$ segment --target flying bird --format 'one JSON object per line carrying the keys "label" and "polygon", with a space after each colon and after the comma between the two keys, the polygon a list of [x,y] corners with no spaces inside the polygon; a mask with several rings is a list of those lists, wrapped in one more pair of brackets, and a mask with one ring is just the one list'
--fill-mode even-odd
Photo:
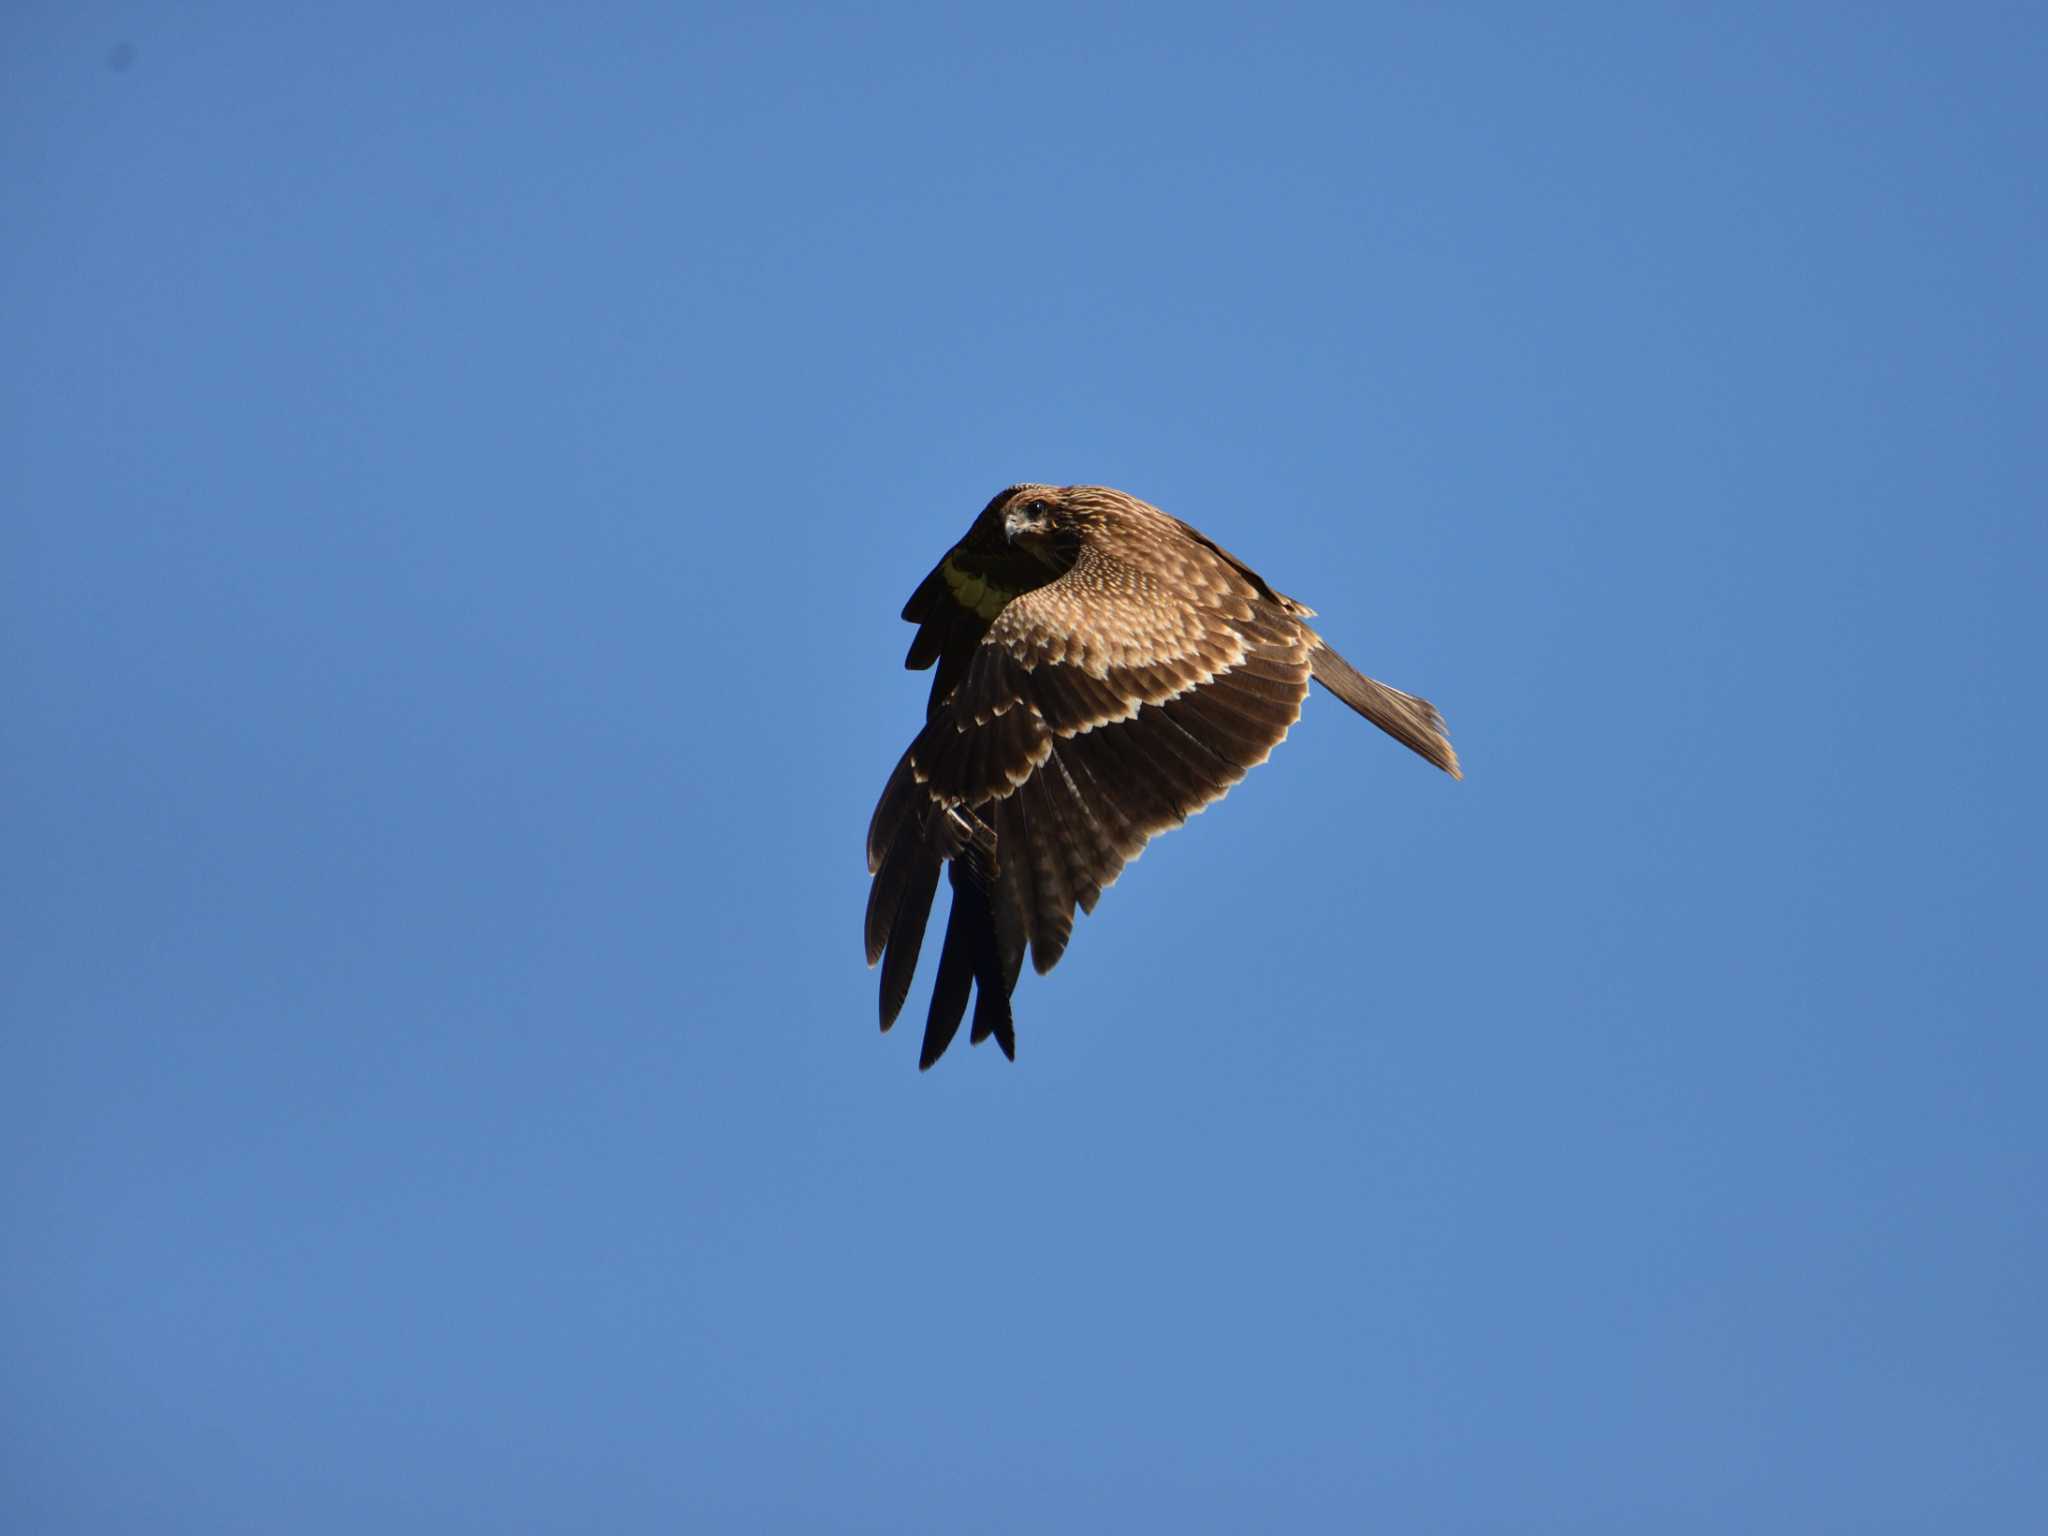
{"label": "flying bird", "polygon": [[909,669],[936,668],[924,725],[891,774],[869,825],[866,850],[872,879],[864,924],[868,965],[880,964],[880,1027],[888,1031],[907,998],[942,866],[953,894],[919,1062],[929,1069],[955,1037],[973,995],[972,1043],[992,1037],[1015,1060],[1011,999],[1027,949],[1040,975],[1055,966],[1070,940],[1076,906],[1086,913],[1152,836],[1183,824],[1267,758],[1298,718],[1310,679],[1454,778],[1462,775],[1442,719],[1430,703],[1359,674],[1304,621],[1314,611],[1275,590],[1245,563],[1178,518],[1110,487],[1021,484],[999,493],[909,598],[901,617],[919,626],[905,661]]}

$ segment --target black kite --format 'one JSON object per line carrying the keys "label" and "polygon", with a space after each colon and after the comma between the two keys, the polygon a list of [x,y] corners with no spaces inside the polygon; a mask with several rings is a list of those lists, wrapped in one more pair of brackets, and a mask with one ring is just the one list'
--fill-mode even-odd
{"label": "black kite", "polygon": [[974,991],[973,1043],[992,1036],[1015,1059],[1010,1000],[1027,947],[1041,975],[1057,962],[1071,935],[1075,905],[1086,912],[1148,840],[1219,798],[1288,734],[1313,677],[1352,708],[1455,778],[1461,773],[1441,717],[1429,703],[1359,674],[1303,621],[1314,611],[1277,592],[1249,567],[1187,524],[1125,494],[1105,487],[1020,485],[999,493],[907,602],[902,617],[920,626],[905,665],[937,668],[924,727],[892,773],[871,821],[866,849],[873,878],[864,926],[868,964],[881,962],[880,1011],[884,1031],[902,1009],[943,864],[953,896],[919,1064],[928,1069],[954,1037]]}

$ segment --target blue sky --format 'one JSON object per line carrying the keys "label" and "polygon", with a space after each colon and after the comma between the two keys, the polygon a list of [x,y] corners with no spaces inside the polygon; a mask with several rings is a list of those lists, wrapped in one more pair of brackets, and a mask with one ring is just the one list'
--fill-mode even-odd
{"label": "blue sky", "polygon": [[[0,698],[6,1071],[0,1074],[0,1495],[15,1530],[1895,1530],[2016,1529],[2048,1500],[2041,925],[2044,387],[2043,17],[2028,6],[1154,8],[145,6],[13,5],[0,25]],[[1125,874],[1052,975],[1019,987],[1019,1062],[961,1047],[920,1077],[915,1022],[881,1038],[858,940],[866,815],[923,707],[898,606],[992,491],[1015,479],[1114,483],[1188,518],[1308,604],[1358,665],[1443,706],[1470,775],[1452,785],[1320,694],[1275,760]]]}

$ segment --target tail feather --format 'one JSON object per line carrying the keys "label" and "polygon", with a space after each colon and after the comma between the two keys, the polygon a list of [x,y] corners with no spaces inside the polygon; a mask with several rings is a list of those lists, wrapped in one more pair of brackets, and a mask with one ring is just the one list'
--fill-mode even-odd
{"label": "tail feather", "polygon": [[1311,653],[1311,675],[1354,710],[1412,750],[1456,778],[1462,778],[1461,766],[1440,713],[1426,700],[1401,691],[1361,674],[1324,641]]}
{"label": "tail feather", "polygon": [[1014,1061],[1015,1045],[1009,996],[1016,980],[1013,972],[1006,974],[989,892],[984,888],[977,891],[980,909],[970,933],[976,988],[975,1008],[969,1043],[977,1045],[993,1035],[1006,1057]]}
{"label": "tail feather", "polygon": [[1007,1057],[1014,1059],[1014,1035],[1009,1004],[1009,988],[1002,977],[993,915],[983,878],[970,859],[955,859],[948,867],[952,904],[920,1057],[920,1070],[929,1068],[944,1052],[954,1038],[965,1014],[970,988],[977,994],[971,1042],[977,1043],[993,1034]]}
{"label": "tail feather", "polygon": [[978,985],[975,1016],[970,1043],[978,1044],[992,1035],[1006,1058],[1015,1061],[1015,1036],[1009,998],[998,989]]}

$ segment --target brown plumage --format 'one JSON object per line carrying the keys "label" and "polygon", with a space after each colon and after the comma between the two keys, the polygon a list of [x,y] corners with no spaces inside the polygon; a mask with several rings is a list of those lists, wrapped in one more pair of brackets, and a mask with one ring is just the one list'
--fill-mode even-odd
{"label": "brown plumage", "polygon": [[953,894],[919,1065],[927,1069],[950,1044],[974,994],[973,1043],[992,1036],[1015,1058],[1010,999],[1027,949],[1041,975],[1056,963],[1070,938],[1075,906],[1086,912],[1151,838],[1221,797],[1287,735],[1313,677],[1359,713],[1456,778],[1461,772],[1440,716],[1429,703],[1359,674],[1302,621],[1314,611],[1273,590],[1252,569],[1188,525],[1107,487],[1018,485],[997,495],[907,602],[902,617],[919,626],[905,665],[937,668],[924,727],[893,771],[870,823],[867,846],[872,882],[864,927],[868,964],[881,963],[881,1026],[887,1031],[907,997],[942,865]]}

